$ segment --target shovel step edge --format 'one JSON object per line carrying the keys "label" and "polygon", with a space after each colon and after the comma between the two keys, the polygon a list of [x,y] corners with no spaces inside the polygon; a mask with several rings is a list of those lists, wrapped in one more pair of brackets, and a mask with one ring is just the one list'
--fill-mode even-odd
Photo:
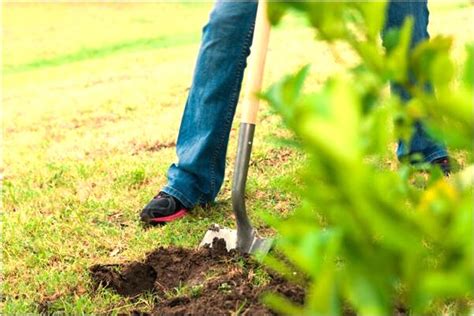
{"label": "shovel step edge", "polygon": [[[213,238],[224,239],[226,243],[226,247],[227,251],[237,248],[237,230],[223,227],[214,223],[206,233],[199,246],[200,247],[208,246],[212,248]],[[260,254],[265,254],[269,252],[273,244],[273,238],[268,238],[254,237],[251,245],[249,249],[243,249],[243,253]]]}

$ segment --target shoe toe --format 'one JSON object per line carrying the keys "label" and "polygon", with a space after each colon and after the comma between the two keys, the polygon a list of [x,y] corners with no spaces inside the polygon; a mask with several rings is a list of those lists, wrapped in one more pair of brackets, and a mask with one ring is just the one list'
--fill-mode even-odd
{"label": "shoe toe", "polygon": [[143,209],[140,215],[141,221],[149,222],[155,218],[163,217],[168,216],[174,213],[176,207],[172,199],[159,198],[155,198],[150,201]]}

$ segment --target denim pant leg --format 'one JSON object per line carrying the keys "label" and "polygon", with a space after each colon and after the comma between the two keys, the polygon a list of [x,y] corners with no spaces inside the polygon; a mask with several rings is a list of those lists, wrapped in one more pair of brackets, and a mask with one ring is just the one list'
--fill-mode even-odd
{"label": "denim pant leg", "polygon": [[[401,27],[406,17],[412,16],[414,20],[414,24],[412,37],[411,48],[415,47],[420,42],[429,38],[428,29],[429,12],[427,4],[427,0],[417,0],[403,1],[391,0],[388,7],[387,23],[384,30]],[[430,138],[423,127],[422,123],[416,122],[414,128],[414,132],[408,146],[404,142],[400,141],[398,145],[397,155],[400,160],[415,154],[420,154],[426,163],[448,155],[445,147],[441,144]],[[406,101],[410,99],[409,93],[404,89],[394,84],[391,85],[392,92],[400,96],[402,100]]]}
{"label": "denim pant leg", "polygon": [[161,190],[177,198],[187,207],[192,207],[197,204],[211,202],[216,198],[224,179],[225,160],[230,131],[241,87],[246,60],[249,55],[257,9],[257,1],[218,1],[211,13],[208,24],[204,27],[201,45],[192,84],[183,114],[176,147],[178,162],[171,165],[168,171],[168,184]]}

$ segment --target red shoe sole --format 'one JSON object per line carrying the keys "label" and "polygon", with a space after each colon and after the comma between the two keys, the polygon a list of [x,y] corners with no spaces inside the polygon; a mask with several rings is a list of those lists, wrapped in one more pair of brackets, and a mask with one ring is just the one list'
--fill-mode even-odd
{"label": "red shoe sole", "polygon": [[150,219],[150,222],[158,222],[156,223],[165,222],[170,222],[178,219],[187,215],[187,211],[186,209],[182,209],[177,212],[173,214],[168,216]]}

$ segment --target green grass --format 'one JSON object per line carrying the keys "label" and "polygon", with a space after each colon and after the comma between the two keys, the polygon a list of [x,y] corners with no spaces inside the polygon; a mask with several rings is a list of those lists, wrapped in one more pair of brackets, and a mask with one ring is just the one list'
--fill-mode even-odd
{"label": "green grass", "polygon": [[[94,290],[87,269],[95,263],[114,263],[142,259],[148,251],[160,246],[196,247],[210,224],[217,223],[234,227],[230,202],[230,179],[236,148],[236,132],[232,132],[226,181],[216,204],[206,209],[196,208],[191,216],[162,227],[144,229],[138,221],[139,211],[165,182],[166,169],[175,158],[173,144],[175,139],[198,45],[199,28],[197,23],[186,28],[176,37],[171,26],[161,31],[160,37],[150,39],[117,39],[115,44],[99,45],[93,36],[101,37],[100,32],[93,34],[89,44],[66,49],[58,45],[55,53],[49,53],[47,58],[25,57],[23,63],[12,59],[4,66],[5,110],[5,163],[10,167],[5,171],[3,185],[3,281],[1,290],[6,299],[1,303],[4,314],[49,312],[82,313],[119,313],[136,309],[151,310],[154,301],[149,293],[132,300],[103,289]],[[273,180],[281,181],[281,170],[296,170],[301,158],[295,157],[275,166],[281,151],[289,152],[273,141],[275,137],[289,137],[288,133],[281,129],[270,132],[279,120],[264,108],[254,151],[258,167],[251,170],[249,181],[249,209],[256,226],[266,234],[271,232],[257,214],[270,210],[277,214],[289,200],[286,195],[283,202],[278,196],[282,190]],[[273,35],[278,40],[292,34],[297,38],[305,37],[310,45],[311,33],[292,25],[293,31],[282,29]],[[268,77],[274,79],[295,68],[301,61],[296,61]],[[171,295],[183,292],[199,295],[199,288],[176,289]],[[264,282],[264,275],[258,271],[254,282]],[[13,13],[20,17],[24,8],[16,8]],[[176,4],[175,15],[185,10]],[[285,58],[282,53],[269,58]],[[17,44],[8,42],[6,46],[12,48]],[[124,86],[119,79],[128,78]],[[174,5],[166,5],[169,11]]]}
{"label": "green grass", "polygon": [[[146,253],[159,246],[196,247],[211,222],[234,226],[230,202],[231,177],[236,149],[238,118],[234,124],[229,147],[226,179],[216,204],[207,209],[197,208],[189,217],[162,227],[144,229],[138,221],[138,212],[166,182],[166,170],[175,159],[174,148],[170,146],[175,140],[198,49],[199,31],[206,19],[211,4],[191,5],[169,3],[150,6],[143,4],[118,4],[95,7],[94,3],[77,7],[64,4],[4,6],[5,25],[3,80],[4,161],[2,231],[2,295],[1,309],[4,314],[18,314],[61,311],[67,314],[121,313],[137,309],[150,310],[154,304],[151,295],[145,294],[133,300],[123,298],[105,289],[94,289],[87,268],[96,263],[116,263],[144,258]],[[263,104],[260,114],[248,183],[247,202],[251,218],[259,230],[266,234],[273,232],[257,214],[268,213],[286,217],[298,206],[298,199],[290,191],[298,184],[296,175],[304,159],[302,154],[275,139],[292,137],[282,126],[277,117]],[[273,31],[267,65],[265,86],[307,63],[315,62],[314,73],[309,80],[309,85],[317,86],[328,76],[343,66],[336,64],[327,47],[313,41],[313,33],[298,20],[288,19],[289,23]],[[266,282],[267,275],[257,270],[254,281],[258,284]],[[81,31],[67,18],[71,11],[78,20]],[[101,20],[88,13],[88,8],[100,11]],[[157,31],[147,37],[151,26]],[[197,295],[200,289],[186,289]],[[174,18],[182,15],[186,21]]]}
{"label": "green grass", "polygon": [[103,58],[113,54],[134,51],[141,51],[149,49],[156,49],[168,47],[177,47],[183,45],[188,45],[199,41],[199,36],[195,33],[191,33],[187,34],[175,34],[167,36],[162,36],[154,38],[145,38],[132,40],[96,48],[83,48],[75,52],[68,54],[56,56],[53,58],[39,59],[23,64],[5,65],[3,69],[3,74],[8,76],[8,74],[34,70],[39,68],[59,66],[69,63],[99,58]]}

